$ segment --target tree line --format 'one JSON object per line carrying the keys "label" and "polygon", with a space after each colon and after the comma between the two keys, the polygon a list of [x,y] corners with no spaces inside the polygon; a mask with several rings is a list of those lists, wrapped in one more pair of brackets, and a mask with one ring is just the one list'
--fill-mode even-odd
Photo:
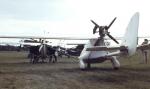
{"label": "tree line", "polygon": [[0,51],[27,51],[28,49],[29,48],[19,46],[7,45],[0,45]]}

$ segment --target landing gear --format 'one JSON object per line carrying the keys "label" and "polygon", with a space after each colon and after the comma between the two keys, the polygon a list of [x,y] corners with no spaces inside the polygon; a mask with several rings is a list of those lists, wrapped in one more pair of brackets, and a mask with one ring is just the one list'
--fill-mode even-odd
{"label": "landing gear", "polygon": [[117,67],[112,68],[115,70],[116,70],[120,69]]}
{"label": "landing gear", "polygon": [[90,69],[91,67],[91,63],[87,63],[87,69]]}
{"label": "landing gear", "polygon": [[120,67],[120,63],[114,55],[111,60],[112,65],[114,70],[118,70]]}
{"label": "landing gear", "polygon": [[85,70],[86,68],[86,66],[84,62],[82,61],[84,60],[80,60],[79,62],[80,68],[81,70]]}
{"label": "landing gear", "polygon": [[83,70],[87,70],[91,69],[91,63],[87,63],[87,65],[83,66],[85,67],[80,69],[82,70],[85,71]]}

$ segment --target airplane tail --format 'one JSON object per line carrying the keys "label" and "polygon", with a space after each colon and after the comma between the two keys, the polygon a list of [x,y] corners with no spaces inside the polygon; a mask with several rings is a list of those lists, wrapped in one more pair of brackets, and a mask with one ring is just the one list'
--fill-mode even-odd
{"label": "airplane tail", "polygon": [[139,20],[139,13],[138,12],[134,14],[131,19],[129,23],[125,34],[123,38],[121,46],[122,45],[123,46],[127,46],[128,48],[128,52],[129,56],[133,55],[136,51],[138,40],[138,34]]}

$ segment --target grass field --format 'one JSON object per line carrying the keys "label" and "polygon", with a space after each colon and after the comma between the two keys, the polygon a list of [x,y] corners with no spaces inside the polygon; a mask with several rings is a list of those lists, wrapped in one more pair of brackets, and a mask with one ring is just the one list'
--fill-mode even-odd
{"label": "grass field", "polygon": [[54,64],[55,63],[45,63],[31,64],[27,62],[30,61],[26,58],[27,54],[28,53],[22,52],[0,52],[0,89],[150,89],[150,58],[148,61],[149,63],[147,64],[140,63],[142,58],[141,54],[139,53],[138,53],[132,57],[128,58],[120,58],[121,66],[122,67],[118,70],[113,70],[110,62],[109,61],[99,64],[93,64],[92,66],[93,68],[89,70],[83,71],[79,69],[78,63],[78,59],[76,58],[69,58],[71,59],[65,58],[59,58],[58,62]]}

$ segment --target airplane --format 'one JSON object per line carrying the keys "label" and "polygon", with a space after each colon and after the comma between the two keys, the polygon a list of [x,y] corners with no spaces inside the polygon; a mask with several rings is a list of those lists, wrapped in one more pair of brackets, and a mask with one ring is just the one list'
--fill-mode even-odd
{"label": "airplane", "polygon": [[71,48],[67,48],[65,51],[65,53],[68,57],[69,59],[72,55],[72,57],[77,56],[77,57],[80,56],[81,52],[83,49],[85,44],[73,44],[70,43],[66,45],[76,45],[76,46]]}
{"label": "airplane", "polygon": [[[96,34],[94,33],[99,32],[99,37],[96,39],[90,39],[86,45],[85,46],[79,57],[80,62],[79,60],[80,68],[82,69],[91,68],[91,63],[101,63],[107,60],[110,60],[114,69],[119,69],[120,65],[119,60],[118,62],[117,56],[129,56],[133,55],[136,51],[137,45],[138,32],[139,20],[139,14],[137,11],[132,17],[126,29],[126,32],[122,40],[122,43],[119,45],[115,47],[111,46],[106,46],[105,43],[105,39],[104,41],[105,36],[107,36],[117,43],[118,45],[119,43],[115,38],[110,35],[110,31],[109,33],[108,30],[112,24],[113,24],[116,19],[115,17],[110,24],[111,25],[105,26],[100,26],[92,20],[91,20],[92,22],[95,26],[93,30],[93,34]],[[96,30],[98,29],[99,31]],[[86,65],[87,63],[87,67]],[[111,52],[112,51],[114,52]]]}
{"label": "airplane", "polygon": [[[142,47],[137,47],[138,39],[138,34],[139,18],[139,14],[137,11],[132,17],[126,29],[126,32],[122,40],[122,43],[120,44],[119,43],[114,37],[110,35],[110,31],[109,33],[108,30],[114,22],[116,20],[116,16],[113,20],[108,26],[100,26],[95,22],[92,19],[91,21],[95,26],[93,30],[93,34],[98,33],[99,33],[99,37],[97,38],[87,38],[69,37],[43,37],[37,36],[39,37],[29,36],[0,36],[0,38],[24,38],[31,39],[29,38],[36,39],[44,39],[41,45],[40,49],[43,49],[43,53],[45,53],[45,46],[46,42],[44,40],[46,39],[50,39],[67,40],[88,40],[88,41],[87,45],[86,43],[79,57],[79,63],[80,69],[84,69],[91,68],[91,64],[94,63],[101,63],[107,60],[110,60],[114,69],[118,69],[120,68],[120,64],[117,58],[117,56],[131,56],[134,54],[135,54],[137,48],[139,49]],[[104,44],[107,43],[106,38],[107,40],[106,36],[107,36],[111,39],[118,44],[119,44],[118,46],[113,46],[108,45]],[[145,46],[149,47],[148,45]],[[98,32],[97,30],[98,28]]]}

